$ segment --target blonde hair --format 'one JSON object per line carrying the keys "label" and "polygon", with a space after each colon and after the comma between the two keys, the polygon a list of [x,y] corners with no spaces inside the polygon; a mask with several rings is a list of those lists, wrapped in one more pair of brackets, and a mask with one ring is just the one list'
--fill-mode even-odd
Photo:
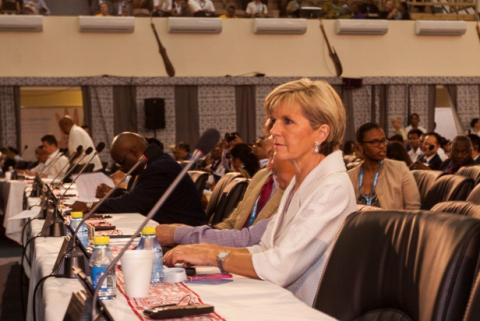
{"label": "blonde hair", "polygon": [[312,128],[316,129],[325,124],[331,128],[328,137],[320,146],[319,152],[326,155],[339,148],[343,140],[346,126],[346,116],[345,109],[340,98],[333,88],[327,83],[323,81],[315,81],[305,78],[298,80],[288,82],[277,87],[265,98],[265,110],[268,117],[272,115],[273,110],[280,104],[290,104],[295,103],[300,106],[303,114],[308,120]]}

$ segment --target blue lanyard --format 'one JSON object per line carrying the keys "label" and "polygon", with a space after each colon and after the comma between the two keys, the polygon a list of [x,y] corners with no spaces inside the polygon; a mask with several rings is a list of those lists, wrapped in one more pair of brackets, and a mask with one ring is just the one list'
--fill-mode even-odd
{"label": "blue lanyard", "polygon": [[[380,172],[383,166],[383,161],[381,161],[377,170],[374,175],[374,177],[372,183],[371,190],[369,195],[363,195],[362,193],[362,196],[365,200],[367,205],[371,206],[376,198],[376,194],[375,190],[376,186],[378,183]],[[364,172],[363,165],[360,169],[360,171],[358,181],[358,188],[360,193],[361,193],[363,182],[364,176]]]}
{"label": "blue lanyard", "polygon": [[250,216],[247,222],[247,226],[252,226],[256,218],[258,213],[257,212],[257,208],[260,197],[258,197],[255,203]]}

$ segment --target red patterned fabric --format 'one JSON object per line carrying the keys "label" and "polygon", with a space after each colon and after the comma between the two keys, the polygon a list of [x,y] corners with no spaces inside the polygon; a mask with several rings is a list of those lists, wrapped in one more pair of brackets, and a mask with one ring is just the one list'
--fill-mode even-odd
{"label": "red patterned fabric", "polygon": [[[204,303],[201,299],[200,296],[183,283],[160,283],[154,286],[150,286],[148,297],[139,299],[133,298],[129,298],[124,287],[124,278],[120,267],[117,266],[116,274],[117,280],[117,289],[126,299],[131,309],[141,321],[153,320],[144,315],[143,312],[146,309],[161,305],[170,304],[177,304],[182,305]],[[170,319],[173,320],[205,321],[210,320],[215,321],[226,320],[216,313],[207,314],[191,317],[187,317],[179,319]]]}

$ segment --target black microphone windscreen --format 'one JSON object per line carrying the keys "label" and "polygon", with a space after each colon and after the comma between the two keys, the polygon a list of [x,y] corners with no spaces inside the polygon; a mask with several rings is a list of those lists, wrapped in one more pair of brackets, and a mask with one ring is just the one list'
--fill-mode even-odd
{"label": "black microphone windscreen", "polygon": [[196,146],[196,149],[201,151],[204,155],[210,152],[220,139],[220,134],[218,130],[211,128],[205,131],[200,138]]}
{"label": "black microphone windscreen", "polygon": [[92,147],[88,147],[85,152],[85,155],[90,155],[88,154],[92,153],[93,149]]}
{"label": "black microphone windscreen", "polygon": [[96,149],[97,153],[98,153],[102,152],[105,147],[106,146],[104,142],[100,142],[96,147]]}

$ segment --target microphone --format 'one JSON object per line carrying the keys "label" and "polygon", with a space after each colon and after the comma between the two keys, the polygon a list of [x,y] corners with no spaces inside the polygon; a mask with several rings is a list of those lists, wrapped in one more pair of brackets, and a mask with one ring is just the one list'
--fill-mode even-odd
{"label": "microphone", "polygon": [[[64,166],[57,174],[54,178],[53,177],[52,183],[55,182],[55,181],[68,166],[72,165],[73,168],[73,162],[81,155],[82,155],[83,150],[83,146],[82,145],[78,145],[76,151],[72,154],[68,160],[68,161]],[[68,169],[67,172],[65,175],[70,171]],[[62,179],[63,181],[63,178]]]}
{"label": "microphone", "polygon": [[79,156],[81,155],[76,162],[72,162],[72,163],[69,168],[60,181],[63,182],[69,177],[79,164],[81,162],[91,153],[92,153],[93,149],[92,147],[88,147],[82,155],[82,152]]}
{"label": "microphone", "polygon": [[[105,143],[102,142],[98,144],[94,153],[82,167],[78,173],[67,188],[66,188],[64,192],[60,197],[61,199],[65,196],[68,191],[76,181],[85,171],[87,167],[96,155],[102,151],[105,147]],[[90,154],[93,149],[90,146],[86,151],[86,155]],[[90,153],[89,151],[90,148]]]}
{"label": "microphone", "polygon": [[148,146],[144,153],[130,169],[116,186],[115,186],[97,203],[95,205],[83,218],[81,222],[78,225],[75,231],[74,238],[76,237],[76,234],[80,228],[81,224],[83,223],[94,214],[97,210],[119,187],[127,178],[129,176],[141,165],[145,164],[149,159],[154,159],[157,155],[156,151],[153,150]]}
{"label": "microphone", "polygon": [[133,241],[135,237],[139,234],[148,222],[163,205],[183,178],[184,178],[191,166],[201,157],[207,154],[217,144],[220,139],[220,133],[215,129],[210,128],[205,131],[199,140],[189,162],[176,177],[175,179],[149,212],[144,220],[115,257],[113,259],[99,279],[92,298],[92,310],[89,316],[94,321],[95,307],[95,303],[97,299],[99,290],[106,278],[109,272],[115,267],[117,263]]}
{"label": "microphone", "polygon": [[[35,178],[33,183],[31,192],[30,197],[39,197],[41,193],[41,186],[42,184],[41,175],[45,173],[60,159],[63,154],[63,153],[59,152],[48,165],[45,166],[40,172],[35,174]],[[63,172],[63,167],[62,169],[60,172]]]}
{"label": "microphone", "polygon": [[63,153],[59,151],[59,153],[53,158],[51,162],[42,169],[39,174],[41,175],[42,174],[46,173],[64,154]]}
{"label": "microphone", "polygon": [[[130,169],[118,184],[113,188],[98,202],[95,205],[83,218],[72,233],[72,237],[70,238],[68,246],[65,247],[63,251],[59,252],[57,259],[58,264],[55,265],[55,269],[51,272],[56,273],[59,271],[63,271],[64,275],[71,278],[76,277],[71,272],[69,267],[75,266],[82,267],[86,267],[85,257],[80,253],[76,253],[75,249],[77,242],[77,234],[81,227],[89,218],[95,214],[98,209],[119,187],[127,178],[130,175],[140,166],[146,163],[150,159],[156,158],[158,153],[149,146],[144,153]],[[63,268],[59,270],[61,263],[63,263]]]}

